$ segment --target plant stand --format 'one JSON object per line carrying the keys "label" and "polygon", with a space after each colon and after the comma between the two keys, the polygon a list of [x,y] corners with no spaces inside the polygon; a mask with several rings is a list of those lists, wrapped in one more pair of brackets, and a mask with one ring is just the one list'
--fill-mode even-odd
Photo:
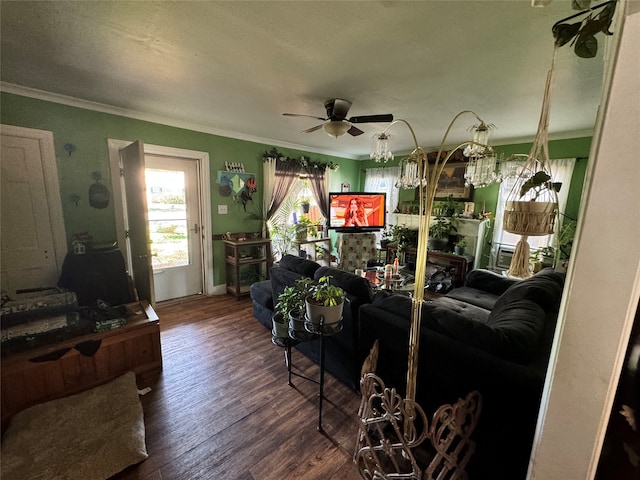
{"label": "plant stand", "polygon": [[338,333],[342,330],[342,322],[336,325],[324,326],[324,319],[322,318],[319,325],[313,324],[309,319],[305,319],[305,329],[310,333],[320,338],[320,352],[319,379],[317,380],[292,371],[291,354],[291,347],[300,342],[294,338],[287,339],[272,336],[272,342],[277,346],[285,348],[285,362],[287,366],[288,378],[288,385],[293,387],[292,380],[292,376],[296,376],[305,380],[310,381],[319,385],[318,416],[318,423],[317,430],[323,433],[322,422],[322,411],[324,396],[325,347],[325,337],[331,335]]}

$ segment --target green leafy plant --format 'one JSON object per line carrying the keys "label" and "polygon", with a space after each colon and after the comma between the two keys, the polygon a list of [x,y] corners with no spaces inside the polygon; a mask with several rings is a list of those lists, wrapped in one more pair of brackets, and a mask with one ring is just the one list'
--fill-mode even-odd
{"label": "green leafy plant", "polygon": [[537,199],[542,192],[546,190],[554,190],[555,192],[559,192],[562,185],[562,182],[551,182],[551,177],[545,172],[541,170],[534,174],[522,184],[520,191],[520,198],[524,197],[529,192],[533,189],[532,196],[533,200]]}
{"label": "green leafy plant", "polygon": [[[598,48],[598,43],[595,35],[601,32],[608,36],[614,34],[609,31],[615,10],[616,2],[611,1],[578,13],[560,21],[552,27],[552,31],[555,41],[556,47],[561,47],[570,42],[574,47],[575,54],[582,58],[592,58],[596,56]],[[578,0],[573,0],[574,8],[584,8],[590,6],[590,1]],[[565,23],[570,20],[583,15],[587,15],[575,23]],[[594,10],[603,8],[596,16]]]}
{"label": "green leafy plant", "polygon": [[443,206],[446,216],[452,216],[456,214],[458,210],[458,202],[454,199],[453,195],[449,195],[446,200],[442,202]]}
{"label": "green leafy plant", "polygon": [[275,307],[275,312],[281,314],[284,318],[288,318],[290,314],[295,317],[301,318],[304,313],[305,307],[305,299],[309,293],[310,289],[314,282],[309,278],[303,278],[295,281],[293,285],[286,287],[283,292],[278,297],[278,301]]}
{"label": "green leafy plant", "polygon": [[431,225],[429,229],[429,235],[431,238],[442,239],[446,238],[453,233],[457,232],[458,219],[454,217],[437,217]]}
{"label": "green leafy plant", "polygon": [[309,289],[309,297],[317,304],[325,306],[335,306],[349,300],[346,297],[346,292],[341,288],[330,283],[331,276],[324,276],[318,279],[317,283],[311,285]]}
{"label": "green leafy plant", "polygon": [[455,243],[455,246],[462,248],[465,248],[467,245],[467,243],[465,239],[463,238],[461,239]]}
{"label": "green leafy plant", "polygon": [[558,234],[558,245],[560,260],[565,261],[569,259],[572,249],[577,226],[577,222],[572,219],[565,218],[562,224],[562,226]]}
{"label": "green leafy plant", "polygon": [[418,230],[409,228],[409,227],[398,225],[389,226],[390,236],[392,243],[396,243],[398,247],[407,248],[416,247],[418,243]]}

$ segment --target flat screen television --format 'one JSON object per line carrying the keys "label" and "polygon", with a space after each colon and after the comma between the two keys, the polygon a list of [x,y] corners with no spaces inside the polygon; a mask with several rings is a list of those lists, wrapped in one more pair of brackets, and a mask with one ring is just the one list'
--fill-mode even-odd
{"label": "flat screen television", "polygon": [[329,192],[329,209],[330,213],[329,228],[341,233],[350,232],[362,232],[377,231],[385,228],[386,216],[386,210],[385,206],[386,194],[382,193],[354,192]]}

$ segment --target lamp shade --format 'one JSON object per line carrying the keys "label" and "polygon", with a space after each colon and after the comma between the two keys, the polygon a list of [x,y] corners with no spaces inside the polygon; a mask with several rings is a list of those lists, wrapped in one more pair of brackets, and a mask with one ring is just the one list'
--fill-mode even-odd
{"label": "lamp shade", "polygon": [[340,120],[338,121],[329,121],[323,124],[323,128],[327,134],[336,138],[345,134],[351,127],[349,123],[345,121]]}

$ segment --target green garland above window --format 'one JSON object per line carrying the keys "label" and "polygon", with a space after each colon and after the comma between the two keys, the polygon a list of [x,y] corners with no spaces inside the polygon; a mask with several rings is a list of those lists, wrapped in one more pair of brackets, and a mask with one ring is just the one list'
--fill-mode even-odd
{"label": "green garland above window", "polygon": [[337,170],[339,166],[332,162],[327,162],[315,161],[303,156],[299,158],[294,158],[288,157],[283,154],[278,152],[276,148],[273,148],[269,151],[265,151],[263,155],[263,162],[270,158],[274,158],[278,160],[290,162],[294,165],[296,165],[305,170],[317,169],[323,172],[328,168],[332,170]]}

